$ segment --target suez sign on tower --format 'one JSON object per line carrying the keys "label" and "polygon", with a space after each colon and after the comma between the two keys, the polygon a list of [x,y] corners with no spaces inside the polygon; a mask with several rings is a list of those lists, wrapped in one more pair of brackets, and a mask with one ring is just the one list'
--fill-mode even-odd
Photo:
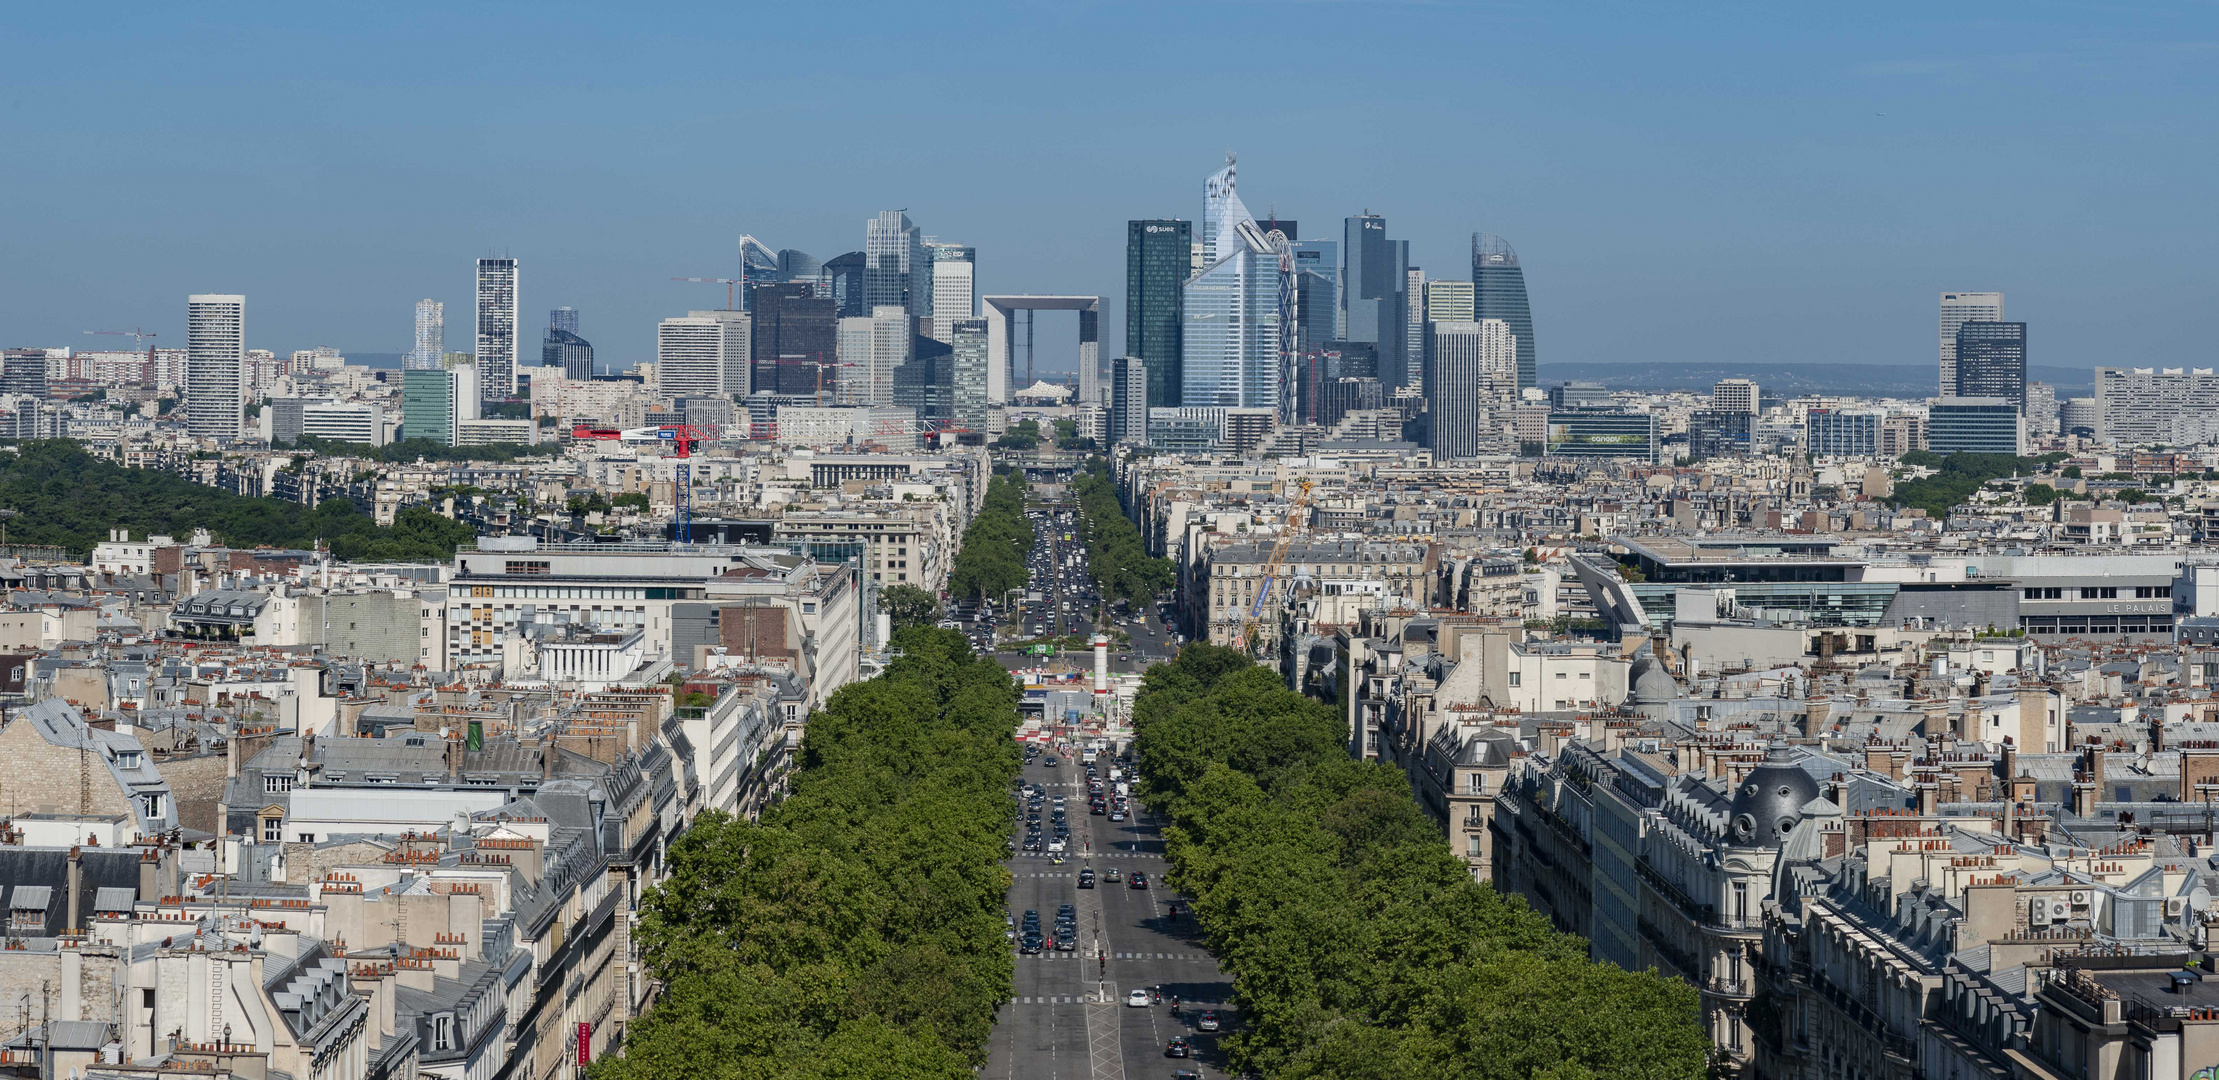
{"label": "suez sign on tower", "polygon": [[1153,224],[1144,226],[1144,231],[1148,233],[1168,233],[1177,231],[1176,226],[1168,225],[1156,225]]}

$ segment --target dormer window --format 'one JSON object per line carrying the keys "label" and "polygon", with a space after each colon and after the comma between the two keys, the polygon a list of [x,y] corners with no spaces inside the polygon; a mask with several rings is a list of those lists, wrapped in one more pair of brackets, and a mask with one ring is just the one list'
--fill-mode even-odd
{"label": "dormer window", "polygon": [[119,767],[125,769],[138,769],[142,763],[142,752],[137,750],[122,750],[117,753],[116,758]]}
{"label": "dormer window", "polygon": [[432,1041],[435,1052],[456,1049],[455,1032],[455,1019],[453,1015],[443,1013],[434,1016],[432,1024]]}
{"label": "dormer window", "polygon": [[265,794],[279,794],[288,793],[291,789],[294,777],[290,774],[282,773],[266,773],[263,778]]}

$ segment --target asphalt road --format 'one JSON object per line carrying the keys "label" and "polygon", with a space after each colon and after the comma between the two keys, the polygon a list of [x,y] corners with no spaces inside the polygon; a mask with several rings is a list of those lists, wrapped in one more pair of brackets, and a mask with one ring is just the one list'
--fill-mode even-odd
{"label": "asphalt road", "polygon": [[[1193,1024],[1202,1008],[1215,1008],[1230,1028],[1235,1018],[1224,1006],[1232,986],[1193,935],[1191,915],[1170,919],[1167,906],[1176,898],[1159,883],[1167,868],[1156,826],[1148,816],[1116,824],[1086,812],[1084,769],[1067,757],[1062,766],[1027,765],[1024,778],[1066,798],[1074,851],[1058,866],[1047,856],[1021,853],[1011,860],[1010,912],[1021,919],[1025,909],[1039,910],[1044,927],[1052,930],[1058,905],[1074,902],[1080,914],[1079,950],[1017,957],[1013,999],[1001,1008],[982,1076],[1004,1080],[1054,1080],[1165,1077],[1184,1067],[1213,1078],[1226,1076],[1216,1035],[1198,1032]],[[1127,1007],[1124,997],[1133,988],[1160,988],[1165,1001],[1145,1007]],[[1147,874],[1151,887],[1139,890],[1098,879],[1113,867],[1126,879],[1136,870]],[[1196,1057],[1184,1061],[1164,1056],[1165,1044],[1177,1034],[1193,1041]],[[1077,872],[1087,866],[1097,870],[1097,888],[1078,889]],[[1183,1015],[1174,1018],[1168,1001],[1176,994]]]}

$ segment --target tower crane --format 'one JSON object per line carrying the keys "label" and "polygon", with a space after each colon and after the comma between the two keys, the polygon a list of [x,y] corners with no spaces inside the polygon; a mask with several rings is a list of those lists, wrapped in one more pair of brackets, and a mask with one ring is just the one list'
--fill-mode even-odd
{"label": "tower crane", "polygon": [[728,298],[726,311],[738,310],[734,305],[735,294],[734,287],[746,284],[746,278],[692,277],[673,277],[669,280],[698,283],[722,283],[728,285]]}
{"label": "tower crane", "polygon": [[1298,480],[1298,494],[1291,504],[1286,521],[1266,560],[1256,599],[1243,623],[1242,638],[1252,654],[1261,654],[1261,638],[1257,631],[1272,593],[1277,576],[1281,571],[1297,532],[1301,527],[1303,515],[1311,496],[1312,480]]}
{"label": "tower crane", "polygon": [[690,458],[695,447],[711,434],[691,426],[678,424],[653,427],[620,429],[574,426],[570,436],[575,440],[606,440],[629,444],[659,444],[665,447],[666,456],[676,459],[674,494],[675,515],[673,540],[682,544],[690,544],[691,506]]}
{"label": "tower crane", "polygon": [[82,333],[89,335],[103,335],[130,336],[134,338],[134,351],[144,347],[144,339],[158,336],[155,332],[145,331],[140,328],[135,327],[127,330],[87,330]]}

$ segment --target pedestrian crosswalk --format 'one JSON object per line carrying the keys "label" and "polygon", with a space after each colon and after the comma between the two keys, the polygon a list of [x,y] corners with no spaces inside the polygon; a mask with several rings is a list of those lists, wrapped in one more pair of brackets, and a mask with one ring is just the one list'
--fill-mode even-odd
{"label": "pedestrian crosswalk", "polygon": [[[1028,1005],[1087,1004],[1085,995],[1035,995],[1014,997],[1011,1004]],[[1183,1006],[1190,1006],[1197,1009],[1224,1009],[1223,1002],[1189,999],[1182,1002]]]}
{"label": "pedestrian crosswalk", "polygon": [[[1213,960],[1206,952],[1155,952],[1119,952],[1112,954],[1113,958],[1123,960],[1159,960],[1204,962]],[[1023,959],[1052,960],[1093,959],[1092,953],[1050,951],[1030,956],[1020,954]]]}
{"label": "pedestrian crosswalk", "polygon": [[[1104,851],[1094,852],[1065,853],[1066,862],[1105,858],[1163,858],[1162,853],[1156,852],[1128,851]],[[1044,859],[1052,857],[1052,853],[1030,852],[1021,852],[1017,857],[1029,859]]]}

